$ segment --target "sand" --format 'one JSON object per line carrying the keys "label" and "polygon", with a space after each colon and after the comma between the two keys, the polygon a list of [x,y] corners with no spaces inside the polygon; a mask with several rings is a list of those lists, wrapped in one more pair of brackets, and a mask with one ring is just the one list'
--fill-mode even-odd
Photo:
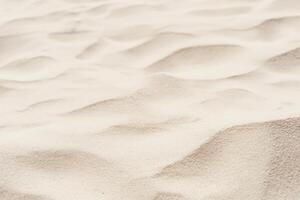
{"label": "sand", "polygon": [[300,200],[300,4],[298,0],[125,0],[0,0],[0,200]]}

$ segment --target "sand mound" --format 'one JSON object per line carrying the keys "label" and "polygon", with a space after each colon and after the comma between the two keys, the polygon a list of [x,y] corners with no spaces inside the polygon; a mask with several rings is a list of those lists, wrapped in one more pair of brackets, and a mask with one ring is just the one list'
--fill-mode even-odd
{"label": "sand mound", "polygon": [[[238,181],[248,180],[239,187],[236,195],[233,188],[232,196],[236,199],[244,198],[248,199],[255,198],[257,194],[262,199],[294,199],[299,194],[300,190],[299,186],[300,180],[299,176],[300,174],[300,150],[298,143],[300,139],[299,135],[300,127],[299,118],[289,119],[262,123],[258,123],[233,127],[217,133],[213,138],[185,158],[163,169],[159,176],[176,177],[180,179],[187,177],[197,177],[206,179],[209,178],[211,184],[218,184],[217,180],[221,177],[234,185]],[[249,185],[254,188],[254,182],[259,190],[249,191]],[[254,174],[260,174],[260,181],[257,176],[253,177]]]}

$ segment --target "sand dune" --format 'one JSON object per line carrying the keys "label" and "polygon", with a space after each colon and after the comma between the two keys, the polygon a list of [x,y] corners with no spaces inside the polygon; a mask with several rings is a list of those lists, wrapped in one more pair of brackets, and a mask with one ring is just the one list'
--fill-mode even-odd
{"label": "sand dune", "polygon": [[[298,118],[289,119],[262,123],[258,123],[233,127],[217,133],[214,137],[199,148],[183,159],[164,168],[158,175],[158,177],[169,177],[175,181],[177,179],[182,179],[186,177],[200,177],[198,179],[209,180],[209,184],[215,184],[222,188],[222,182],[218,182],[221,178],[225,183],[234,186],[237,181],[241,183],[236,195],[233,186],[232,196],[226,199],[296,199],[300,191],[299,185],[300,181],[299,176],[300,170],[299,161],[300,149],[298,145],[300,128]],[[255,192],[248,189],[252,187]],[[240,154],[241,150],[244,153]]]}
{"label": "sand dune", "polygon": [[157,0],[150,1],[139,0],[0,0],[0,200],[190,200],[298,200],[300,196],[300,48],[300,5],[298,0]]}

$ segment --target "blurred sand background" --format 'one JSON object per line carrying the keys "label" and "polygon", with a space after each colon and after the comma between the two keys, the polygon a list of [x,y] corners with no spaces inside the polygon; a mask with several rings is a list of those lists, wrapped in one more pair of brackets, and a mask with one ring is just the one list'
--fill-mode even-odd
{"label": "blurred sand background", "polygon": [[300,200],[300,117],[300,81],[300,0],[104,0],[0,0],[0,200]]}

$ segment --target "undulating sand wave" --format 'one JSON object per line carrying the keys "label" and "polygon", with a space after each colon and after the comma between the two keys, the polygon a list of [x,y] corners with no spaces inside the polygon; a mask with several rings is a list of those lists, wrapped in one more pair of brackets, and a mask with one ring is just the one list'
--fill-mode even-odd
{"label": "undulating sand wave", "polygon": [[0,0],[0,200],[212,200],[298,200],[300,196],[300,5],[299,0],[138,0]]}
{"label": "undulating sand wave", "polygon": [[299,71],[300,59],[300,48],[297,48],[273,57],[267,60],[266,63],[272,69],[281,72],[293,73],[296,71],[294,70]]}

